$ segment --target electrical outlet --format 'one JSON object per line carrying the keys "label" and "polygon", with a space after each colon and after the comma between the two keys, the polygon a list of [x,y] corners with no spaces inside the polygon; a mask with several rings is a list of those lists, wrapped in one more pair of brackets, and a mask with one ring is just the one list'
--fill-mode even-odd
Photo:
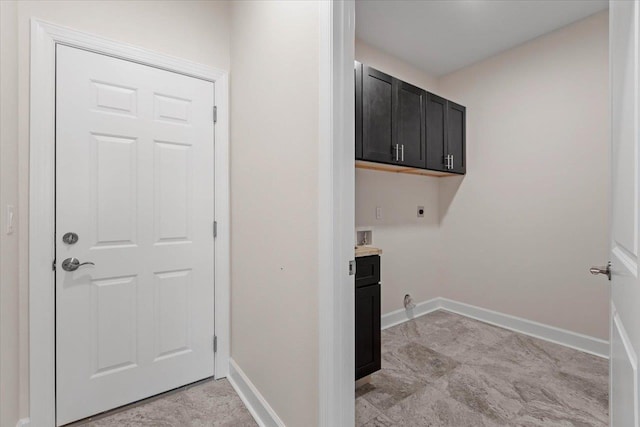
{"label": "electrical outlet", "polygon": [[417,209],[417,217],[421,218],[424,217],[424,206],[418,206]]}
{"label": "electrical outlet", "polygon": [[382,220],[382,208],[380,207],[376,207],[376,219],[378,220]]}

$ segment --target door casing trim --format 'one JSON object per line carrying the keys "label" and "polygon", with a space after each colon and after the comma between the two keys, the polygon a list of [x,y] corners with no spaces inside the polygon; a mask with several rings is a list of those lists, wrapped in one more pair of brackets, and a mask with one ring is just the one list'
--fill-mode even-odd
{"label": "door casing trim", "polygon": [[318,244],[318,293],[319,309],[318,354],[319,418],[318,423],[319,427],[352,426],[355,422],[355,296],[354,276],[349,276],[349,262],[354,259],[355,229],[355,195],[355,153],[354,78],[355,0],[336,0],[328,2],[319,2],[319,50],[320,54],[319,71],[319,144],[318,159],[319,163]]}
{"label": "door casing trim", "polygon": [[58,43],[213,82],[215,83],[215,102],[218,111],[215,129],[215,219],[218,224],[215,245],[215,329],[218,347],[215,356],[215,378],[227,377],[229,366],[230,340],[230,239],[229,160],[228,71],[222,70],[67,28],[32,18],[31,23],[30,84],[29,233],[29,412],[30,424],[36,426],[55,426],[55,276],[52,265],[55,254],[54,230],[55,198],[55,48]]}

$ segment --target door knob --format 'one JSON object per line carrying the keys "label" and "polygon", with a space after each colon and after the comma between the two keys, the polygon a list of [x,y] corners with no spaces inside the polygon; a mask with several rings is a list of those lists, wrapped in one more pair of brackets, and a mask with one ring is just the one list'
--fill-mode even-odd
{"label": "door knob", "polygon": [[607,262],[609,263],[605,266],[601,267],[591,267],[590,269],[590,273],[594,275],[603,274],[607,276],[610,281],[611,279],[611,262]]}
{"label": "door knob", "polygon": [[92,262],[88,262],[80,263],[80,261],[76,258],[67,258],[62,262],[62,266],[63,270],[68,271],[73,271],[77,270],[80,266],[87,265],[96,265]]}

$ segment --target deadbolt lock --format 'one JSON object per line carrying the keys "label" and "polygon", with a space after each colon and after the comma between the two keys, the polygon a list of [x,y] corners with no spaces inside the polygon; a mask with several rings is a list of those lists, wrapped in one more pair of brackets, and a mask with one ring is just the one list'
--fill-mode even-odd
{"label": "deadbolt lock", "polygon": [[69,244],[75,244],[78,240],[79,238],[77,234],[72,232],[69,232],[64,234],[62,239],[64,243]]}

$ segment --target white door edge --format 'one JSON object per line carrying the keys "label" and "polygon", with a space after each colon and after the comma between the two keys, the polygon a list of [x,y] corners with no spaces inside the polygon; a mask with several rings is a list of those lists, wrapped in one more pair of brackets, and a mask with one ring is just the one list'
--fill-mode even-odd
{"label": "white door edge", "polygon": [[640,95],[638,91],[639,14],[640,0],[610,2],[609,18],[610,78],[611,151],[610,250],[609,258],[611,274],[610,279],[610,368],[609,413],[611,426],[639,426],[638,407],[640,403],[637,351],[640,347],[638,305],[640,294],[638,275],[638,172],[640,168],[638,161],[638,111]]}
{"label": "white door edge", "polygon": [[[639,395],[638,385],[638,364],[637,355],[633,348],[631,341],[623,324],[617,311],[614,303],[612,301],[611,306],[611,335],[613,337],[616,332],[620,337],[624,348],[624,353],[631,368],[633,373],[633,387],[635,396]],[[635,422],[636,426],[640,420],[639,407],[640,403],[635,399],[633,408]],[[610,363],[610,377],[612,374],[612,366]],[[612,339],[612,346],[614,340]]]}
{"label": "white door edge", "polygon": [[320,34],[319,141],[319,288],[318,292],[319,300],[319,416],[318,425],[322,427],[354,425],[355,419],[355,371],[354,354],[355,342],[354,327],[355,297],[354,277],[348,275],[348,262],[354,258],[355,212],[355,188],[354,141],[355,117],[350,112],[354,111],[354,84],[353,73],[355,26],[355,0],[342,0],[331,2],[321,2],[319,6]]}
{"label": "white door edge", "polygon": [[38,20],[31,19],[30,96],[29,225],[29,394],[30,424],[36,426],[55,425],[55,368],[54,289],[55,277],[52,268],[54,253],[54,189],[55,163],[55,44],[63,44],[214,82],[216,86],[215,98],[218,114],[215,130],[215,213],[218,225],[215,246],[215,331],[218,341],[218,350],[215,357],[215,378],[226,377],[229,371],[230,329],[229,309],[230,287],[230,250],[229,156],[228,75],[227,71],[143,49],[134,46]]}

